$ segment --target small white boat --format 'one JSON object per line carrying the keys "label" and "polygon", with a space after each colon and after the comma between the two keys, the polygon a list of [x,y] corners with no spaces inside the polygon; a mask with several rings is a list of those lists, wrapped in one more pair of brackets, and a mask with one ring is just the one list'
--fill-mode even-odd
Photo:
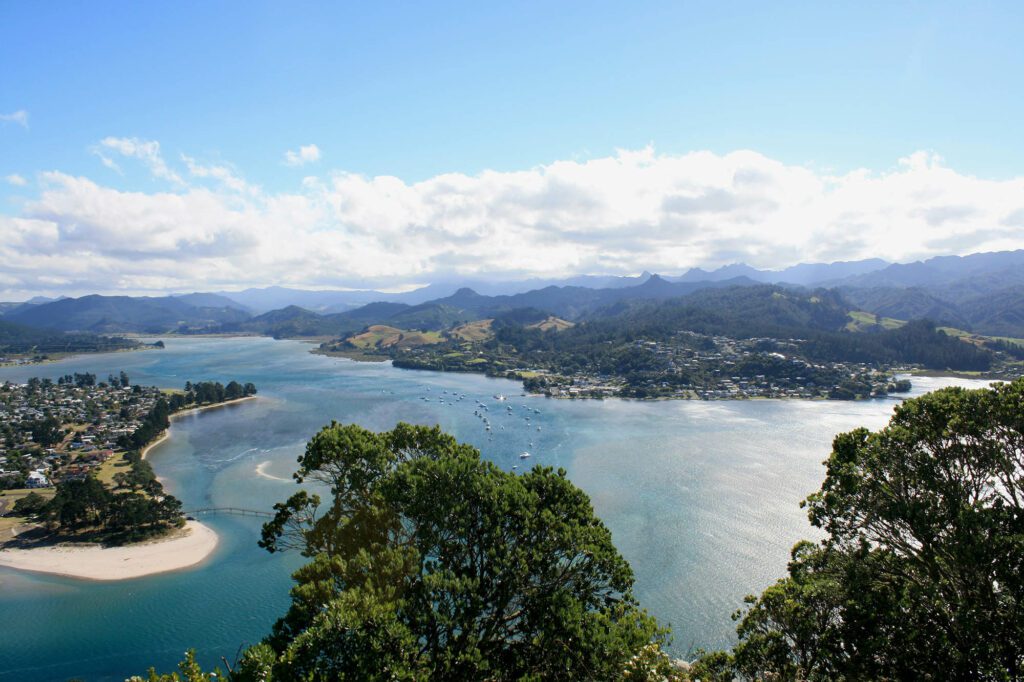
{"label": "small white boat", "polygon": [[523,451],[519,456],[520,460],[526,459],[531,457],[531,453]]}

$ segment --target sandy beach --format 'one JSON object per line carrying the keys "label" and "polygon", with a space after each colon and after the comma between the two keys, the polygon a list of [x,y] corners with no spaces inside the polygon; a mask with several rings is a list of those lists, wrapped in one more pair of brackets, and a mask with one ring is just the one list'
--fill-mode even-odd
{"label": "sandy beach", "polygon": [[[0,549],[0,566],[21,570],[52,574],[87,580],[112,581],[139,577],[183,569],[198,564],[212,554],[218,543],[217,535],[212,529],[196,521],[188,521],[182,531],[171,538],[121,547],[105,548],[95,545],[60,545],[27,549]],[[171,415],[171,420],[202,411],[220,408],[256,398],[248,396],[222,403],[191,408]],[[150,451],[166,441],[171,435],[166,430],[160,437],[144,447],[140,454],[144,460]]]}
{"label": "sandy beach", "polygon": [[104,548],[97,545],[85,546],[64,545],[26,549],[0,549],[0,566],[94,581],[114,581],[151,575],[183,569],[199,564],[213,553],[218,543],[218,537],[212,529],[196,521],[188,521],[181,534],[172,538],[121,547]]}

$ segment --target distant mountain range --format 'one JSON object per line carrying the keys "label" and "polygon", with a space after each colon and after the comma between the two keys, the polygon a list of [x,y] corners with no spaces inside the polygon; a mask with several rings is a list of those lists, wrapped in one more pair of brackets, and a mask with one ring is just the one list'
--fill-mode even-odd
{"label": "distant mountain range", "polygon": [[281,336],[334,336],[358,331],[370,324],[384,324],[403,329],[446,329],[461,323],[527,309],[573,321],[613,314],[632,301],[654,301],[685,297],[697,291],[773,284],[790,288],[818,288],[835,290],[852,308],[902,320],[927,318],[940,323],[990,335],[1024,337],[1024,250],[934,258],[910,264],[891,264],[879,259],[821,264],[801,264],[781,270],[759,270],[739,263],[709,271],[696,268],[674,277],[645,273],[636,277],[584,276],[561,280],[528,280],[520,282],[444,281],[401,294],[375,291],[313,291],[272,287],[232,292],[198,293],[162,297],[92,296],[0,304],[0,319],[40,329],[99,333],[248,332]]}
{"label": "distant mountain range", "polygon": [[8,312],[2,316],[4,320],[31,327],[65,331],[76,331],[98,333],[136,332],[145,333],[165,333],[169,331],[205,328],[252,317],[238,303],[209,294],[195,294],[181,297],[139,297],[91,295],[78,298],[66,298],[36,305],[26,305]]}

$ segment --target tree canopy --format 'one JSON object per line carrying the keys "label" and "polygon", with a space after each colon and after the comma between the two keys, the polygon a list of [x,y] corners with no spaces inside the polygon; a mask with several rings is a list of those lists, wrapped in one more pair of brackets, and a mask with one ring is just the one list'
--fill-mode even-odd
{"label": "tree canopy", "polygon": [[610,533],[595,515],[587,496],[568,481],[564,471],[541,467],[519,476],[503,471],[439,429],[399,424],[392,432],[374,433],[357,426],[333,423],[317,433],[300,459],[296,479],[327,485],[331,502],[322,506],[318,496],[301,491],[276,507],[277,517],[265,526],[261,545],[272,552],[295,547],[314,560],[296,572],[291,607],[264,643],[247,651],[236,674],[239,679],[366,680],[437,679],[452,680],[621,679],[627,663],[650,644],[661,644],[666,634],[637,604],[632,593],[633,573],[613,546]]}
{"label": "tree canopy", "polygon": [[853,680],[858,679],[984,680],[1024,680],[1024,379],[982,390],[947,388],[901,404],[886,427],[874,433],[862,428],[836,437],[823,486],[806,501],[811,522],[828,534],[822,544],[801,543],[794,548],[788,576],[756,598],[750,596],[746,612],[738,615],[740,641],[734,652],[735,671],[751,679]]}

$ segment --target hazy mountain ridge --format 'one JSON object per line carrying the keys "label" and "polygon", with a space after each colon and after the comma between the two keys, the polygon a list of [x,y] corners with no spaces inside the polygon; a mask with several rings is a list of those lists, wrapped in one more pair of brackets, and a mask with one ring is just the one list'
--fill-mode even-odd
{"label": "hazy mountain ridge", "polygon": [[[910,264],[891,264],[879,259],[797,265],[777,271],[758,270],[740,263],[708,271],[694,268],[679,276],[662,276],[646,272],[636,277],[579,276],[519,292],[525,286],[550,280],[475,283],[486,291],[451,281],[435,283],[414,291],[390,294],[376,291],[311,291],[274,287],[233,292],[188,294],[160,297],[93,296],[0,305],[2,319],[40,328],[106,333],[240,332],[287,336],[333,336],[357,331],[370,324],[386,324],[402,328],[436,330],[525,308],[539,310],[566,320],[578,320],[632,301],[663,300],[688,296],[700,290],[769,284],[792,288],[813,287],[837,289],[853,308],[903,320],[927,318],[942,324],[994,335],[1024,336],[1024,250],[935,258]],[[268,303],[282,304],[265,310]]]}
{"label": "hazy mountain ridge", "polygon": [[249,314],[235,307],[203,307],[192,305],[178,297],[139,297],[90,295],[79,298],[68,298],[16,310],[5,315],[5,320],[36,328],[99,333],[125,332],[162,333],[185,327],[190,328],[203,327],[248,318]]}

